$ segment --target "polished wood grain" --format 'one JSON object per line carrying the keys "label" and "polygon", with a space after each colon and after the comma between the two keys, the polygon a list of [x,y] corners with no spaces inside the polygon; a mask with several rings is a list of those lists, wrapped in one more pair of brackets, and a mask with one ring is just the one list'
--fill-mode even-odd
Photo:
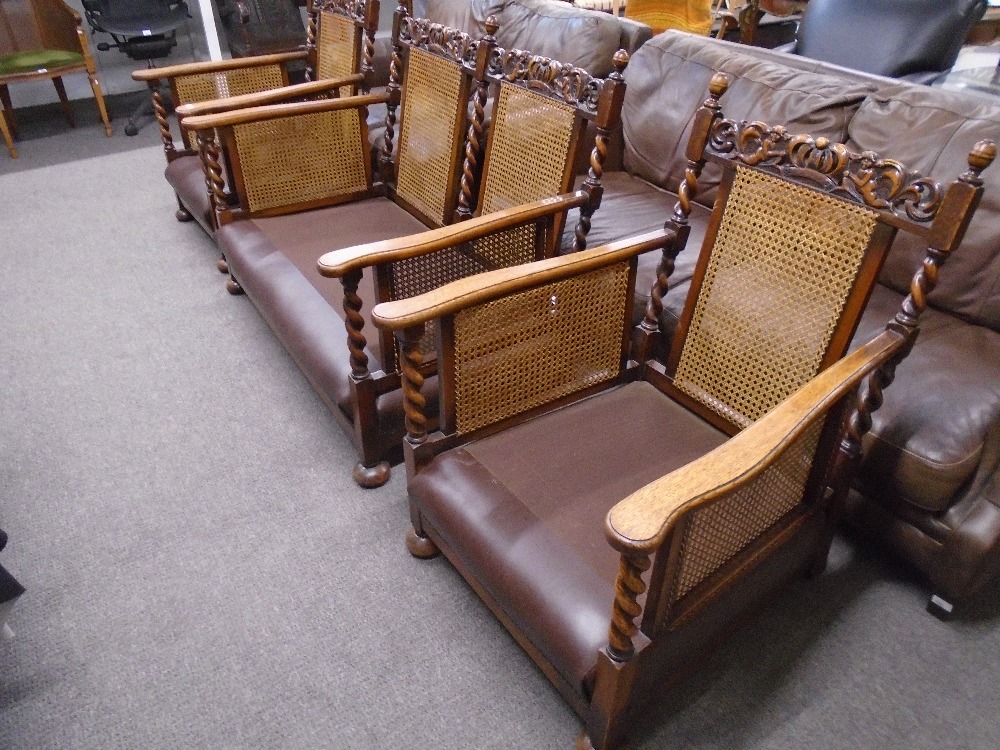
{"label": "polished wood grain", "polygon": [[360,108],[386,102],[388,98],[383,94],[368,94],[347,97],[301,102],[285,103],[220,112],[182,119],[183,127],[193,131],[226,127],[274,119],[318,113]]}
{"label": "polished wood grain", "polygon": [[361,83],[364,75],[357,73],[349,76],[291,85],[282,88],[218,99],[179,105],[175,111],[179,118],[200,116],[224,111],[263,106],[301,99],[309,99],[321,94],[336,93],[340,88]]}
{"label": "polished wood grain", "polygon": [[151,81],[192,75],[196,75],[269,65],[282,64],[306,59],[306,50],[297,51],[215,61],[205,61],[158,67],[138,69],[132,72],[133,80],[146,82]]}

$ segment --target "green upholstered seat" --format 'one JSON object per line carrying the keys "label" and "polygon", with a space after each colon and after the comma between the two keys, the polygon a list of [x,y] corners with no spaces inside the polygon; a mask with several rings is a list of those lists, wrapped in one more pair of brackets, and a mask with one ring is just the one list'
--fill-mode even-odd
{"label": "green upholstered seat", "polygon": [[83,64],[83,56],[79,53],[62,50],[53,50],[44,49],[21,52],[0,56],[0,75],[26,73],[46,69],[52,69],[77,64]]}

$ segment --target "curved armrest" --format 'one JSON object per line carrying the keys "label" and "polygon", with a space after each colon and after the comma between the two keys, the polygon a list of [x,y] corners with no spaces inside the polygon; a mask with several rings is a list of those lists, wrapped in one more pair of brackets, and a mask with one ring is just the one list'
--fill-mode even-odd
{"label": "curved armrest", "polygon": [[279,103],[291,99],[313,96],[363,81],[362,73],[348,76],[287,86],[271,90],[240,95],[224,98],[184,104],[176,108],[177,117],[191,117],[216,113],[231,110]]}
{"label": "curved armrest", "polygon": [[185,118],[181,122],[182,127],[191,130],[198,130],[237,125],[273,119],[331,111],[360,108],[388,101],[388,94],[370,94],[340,98],[291,103],[277,104],[236,110]]}
{"label": "curved armrest", "polygon": [[822,372],[763,417],[708,454],[648,484],[618,503],[609,511],[606,521],[607,536],[613,547],[623,552],[650,552],[663,543],[672,526],[683,512],[747,484],[772,464],[775,457],[810,425],[812,418],[830,407],[851,390],[868,374],[885,362],[905,344],[904,335],[892,330],[887,330]]}
{"label": "curved armrest", "polygon": [[519,206],[443,227],[389,240],[363,244],[326,253],[319,259],[318,268],[321,275],[328,277],[342,277],[351,272],[382,263],[394,262],[435,252],[463,243],[468,242],[580,206],[588,202],[587,194],[582,191],[577,191]]}
{"label": "curved armrest", "polygon": [[668,245],[676,239],[676,233],[666,228],[580,252],[479,274],[452,282],[430,292],[401,300],[377,304],[372,311],[373,322],[381,329],[398,330],[425,323],[430,320],[540,285],[579,275],[613,263],[623,261],[641,253]]}
{"label": "curved armrest", "polygon": [[138,81],[147,81],[232,70],[285,63],[300,60],[305,60],[308,54],[304,49],[290,52],[214,61],[208,61],[182,64],[152,68],[142,68],[132,72],[132,79]]}

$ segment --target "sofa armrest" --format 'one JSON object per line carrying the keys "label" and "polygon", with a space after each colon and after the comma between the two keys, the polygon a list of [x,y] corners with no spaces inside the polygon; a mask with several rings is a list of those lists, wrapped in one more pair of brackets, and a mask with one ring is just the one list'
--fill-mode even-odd
{"label": "sofa armrest", "polygon": [[904,347],[906,338],[895,330],[887,330],[818,375],[763,417],[713,451],[685,466],[648,484],[614,506],[608,514],[606,524],[608,538],[613,547],[624,553],[649,553],[663,544],[670,531],[683,514],[697,507],[732,494],[755,480],[778,459],[791,444],[872,372]]}
{"label": "sofa armrest", "polygon": [[326,277],[342,278],[350,273],[359,271],[366,267],[414,258],[480,239],[525,224],[538,221],[586,204],[588,197],[582,190],[505,210],[413,235],[346,248],[325,254],[319,259],[318,266],[320,274]]}
{"label": "sofa armrest", "polygon": [[395,331],[421,325],[441,316],[454,314],[464,309],[489,302],[543,284],[568,279],[670,244],[677,236],[672,230],[662,229],[580,252],[479,274],[455,281],[430,292],[405,299],[379,304],[372,309],[372,320],[378,328]]}
{"label": "sofa armrest", "polygon": [[182,64],[152,68],[144,68],[133,71],[131,75],[134,80],[147,82],[156,80],[234,70],[269,65],[282,64],[307,59],[307,53],[304,49],[298,51],[216,61],[208,61]]}
{"label": "sofa armrest", "polygon": [[361,73],[334,79],[327,79],[288,86],[277,89],[240,95],[224,98],[184,104],[176,108],[176,115],[181,118],[198,116],[245,108],[262,106],[300,99],[307,99],[354,84],[360,84],[364,78]]}
{"label": "sofa armrest", "polygon": [[324,112],[360,108],[386,102],[389,98],[384,94],[370,94],[340,98],[290,103],[283,103],[235,110],[184,118],[181,123],[183,128],[194,131],[245,124],[279,118]]}

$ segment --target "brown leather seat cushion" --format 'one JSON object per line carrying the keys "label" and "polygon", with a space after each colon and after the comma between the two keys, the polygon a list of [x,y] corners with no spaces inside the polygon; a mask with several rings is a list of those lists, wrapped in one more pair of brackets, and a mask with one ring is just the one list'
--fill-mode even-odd
{"label": "brown leather seat cushion", "polygon": [[200,156],[192,155],[177,158],[168,164],[165,170],[165,177],[184,206],[205,230],[212,234],[212,211]]}
{"label": "brown leather seat cushion", "polygon": [[[977,469],[992,428],[1000,422],[1000,389],[996,380],[1000,369],[1000,334],[984,327],[968,325],[952,315],[929,308],[921,318],[921,331],[912,353],[897,369],[895,382],[886,390],[884,405],[873,416],[873,427],[867,441],[861,479],[872,495],[890,502],[903,501],[933,512],[944,511]],[[896,314],[903,296],[878,284],[859,325],[853,344],[860,345],[883,327]]]}
{"label": "brown leather seat cushion", "polygon": [[[362,243],[402,236],[426,229],[423,224],[390,201],[378,198],[286,216],[234,222],[221,228],[215,237],[233,273],[272,329],[329,408],[353,415],[349,384],[350,367],[342,303],[341,280],[321,277],[317,269],[317,260],[325,252]],[[404,433],[400,393],[392,392],[378,399],[382,443],[386,449],[397,448]],[[376,329],[369,323],[365,327],[372,370],[378,368],[381,361]],[[363,280],[360,289],[364,304],[362,313],[367,319],[375,296],[370,272]],[[436,378],[425,384],[431,414],[436,413]]]}
{"label": "brown leather seat cushion", "polygon": [[722,444],[726,437],[645,383],[634,383],[585,400],[437,457],[410,482],[410,494],[442,539],[571,685],[582,693],[584,680],[606,640],[619,556],[604,538],[604,517],[613,505],[635,490]]}

